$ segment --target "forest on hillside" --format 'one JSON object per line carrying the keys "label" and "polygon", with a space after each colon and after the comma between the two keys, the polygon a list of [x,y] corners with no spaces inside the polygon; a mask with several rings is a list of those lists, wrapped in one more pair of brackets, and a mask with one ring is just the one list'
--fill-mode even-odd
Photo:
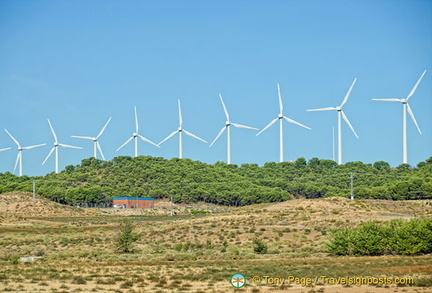
{"label": "forest on hillside", "polygon": [[233,206],[241,206],[257,203],[285,201],[295,197],[315,198],[333,196],[350,197],[352,183],[355,198],[385,199],[398,200],[432,199],[432,157],[414,167],[404,164],[392,169],[387,162],[381,161],[370,164],[359,162],[351,162],[341,165],[331,160],[313,158],[308,161],[301,157],[294,162],[267,163],[262,166],[255,164],[244,164],[240,166],[218,162],[214,164],[207,164],[202,162],[175,158],[169,160],[159,157],[141,156],[134,158],[127,156],[119,156],[110,161],[104,161],[93,158],[84,159],[78,166],[69,165],[58,174],[54,173],[36,177],[18,177],[8,172],[0,174],[0,193],[17,190],[31,191],[34,181],[37,194],[60,203],[73,205],[79,203],[111,203],[114,196],[133,196],[161,198],[174,197],[174,201],[183,203],[200,201]]}

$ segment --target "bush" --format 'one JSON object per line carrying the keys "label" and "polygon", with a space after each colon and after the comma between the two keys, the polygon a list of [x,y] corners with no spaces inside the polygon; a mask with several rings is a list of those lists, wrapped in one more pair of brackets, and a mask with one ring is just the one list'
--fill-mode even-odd
{"label": "bush", "polygon": [[254,238],[253,241],[253,248],[254,252],[259,254],[263,254],[267,253],[268,248],[266,243],[265,243],[261,240],[257,238]]}
{"label": "bush", "polygon": [[117,239],[116,244],[118,251],[125,253],[129,253],[133,252],[133,243],[137,241],[141,236],[142,235],[134,233],[134,224],[129,220],[124,220],[120,222],[119,229],[119,234]]}
{"label": "bush", "polygon": [[379,255],[390,254],[413,255],[432,253],[432,219],[412,219],[411,221],[393,220],[383,225],[373,221],[365,223],[355,228],[343,228],[331,231],[330,239],[330,243],[327,244],[327,248],[330,253],[334,255],[352,255],[356,256],[365,255]]}

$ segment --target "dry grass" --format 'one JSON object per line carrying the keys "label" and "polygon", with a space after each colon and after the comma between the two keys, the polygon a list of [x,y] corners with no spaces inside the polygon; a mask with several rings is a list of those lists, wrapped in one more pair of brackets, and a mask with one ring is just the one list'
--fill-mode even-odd
{"label": "dry grass", "polygon": [[[65,209],[66,213],[49,212],[36,217],[25,204],[27,215],[16,217],[17,212],[2,213],[0,220],[0,292],[215,292],[343,292],[383,292],[422,292],[432,285],[432,256],[405,257],[397,256],[355,258],[351,257],[329,257],[326,251],[327,230],[343,226],[353,226],[372,219],[384,221],[398,217],[407,219],[418,216],[428,217],[432,215],[432,208],[420,201],[412,202],[394,202],[371,200],[349,200],[340,198],[310,200],[303,199],[274,204],[255,205],[218,213],[199,215],[186,214],[168,218],[166,209],[155,211],[155,215],[144,215],[139,211],[128,211],[142,237],[135,247],[135,254],[117,254],[114,243],[119,220],[126,215],[97,210],[83,211],[47,202],[43,205],[53,205],[60,210]],[[249,279],[254,275],[281,277],[292,275],[302,277],[312,277],[324,275],[335,277],[366,277],[370,276],[413,277],[420,287],[368,286],[344,288],[340,285],[311,287],[291,286],[277,287],[266,284],[254,285],[250,280],[244,288],[235,290],[229,283],[230,276],[240,271]],[[268,245],[268,253],[264,255],[253,254],[253,238],[259,238]],[[0,195],[0,205],[11,211],[10,205],[15,203],[6,195]],[[22,263],[17,259],[23,256],[41,256],[42,260],[31,263]],[[22,200],[31,195],[19,194]],[[39,203],[33,203],[39,210]]]}

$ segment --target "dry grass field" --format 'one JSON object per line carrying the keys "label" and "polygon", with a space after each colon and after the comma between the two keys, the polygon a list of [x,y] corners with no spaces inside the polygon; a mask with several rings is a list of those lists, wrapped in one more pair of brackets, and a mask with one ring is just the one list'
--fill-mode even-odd
{"label": "dry grass field", "polygon": [[[169,202],[158,202],[154,211],[101,209],[86,209],[62,206],[38,197],[34,203],[30,194],[17,192],[0,195],[0,292],[121,292],[125,293],[142,292],[221,292],[399,292],[432,292],[432,255],[415,256],[341,257],[330,256],[325,249],[329,230],[340,227],[357,225],[370,220],[385,221],[397,218],[432,217],[432,208],[423,201],[408,201],[402,202],[371,200],[351,200],[343,198],[332,198],[308,200],[300,199],[280,203],[256,205],[233,209],[204,205],[193,205],[192,209],[208,210],[208,213],[191,213],[191,207],[176,205],[176,216],[169,217]],[[135,244],[133,253],[118,253],[115,243],[119,233],[119,221],[130,218],[141,237]],[[415,280],[413,285],[395,284],[353,285],[324,283],[321,276],[335,278],[376,277],[394,281]],[[230,283],[230,277],[236,273],[242,273],[246,278],[246,286],[236,290]],[[256,237],[269,246],[266,254],[255,254],[253,248],[253,241]],[[296,284],[285,281],[277,283],[275,278],[286,278],[290,276],[299,278]],[[34,261],[23,262],[20,257],[37,257]],[[300,284],[308,281],[304,278],[312,278],[313,284]]]}

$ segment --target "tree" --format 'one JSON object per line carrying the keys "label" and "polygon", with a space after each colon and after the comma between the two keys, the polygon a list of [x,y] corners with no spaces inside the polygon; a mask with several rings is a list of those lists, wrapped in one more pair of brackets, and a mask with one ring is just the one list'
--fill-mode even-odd
{"label": "tree", "polygon": [[306,159],[303,157],[298,158],[295,162],[295,166],[299,168],[305,167],[307,164]]}
{"label": "tree", "polygon": [[261,240],[257,238],[254,238],[253,241],[253,248],[254,252],[259,254],[263,254],[267,253],[268,248],[266,243],[265,243]]}
{"label": "tree", "polygon": [[120,222],[119,229],[119,234],[116,243],[116,247],[119,252],[125,253],[129,253],[133,252],[133,245],[141,236],[141,234],[138,234],[134,232],[134,225],[131,221],[127,219]]}
{"label": "tree", "polygon": [[379,170],[389,170],[390,168],[390,167],[389,163],[388,163],[384,161],[376,161],[373,165],[373,167]]}

